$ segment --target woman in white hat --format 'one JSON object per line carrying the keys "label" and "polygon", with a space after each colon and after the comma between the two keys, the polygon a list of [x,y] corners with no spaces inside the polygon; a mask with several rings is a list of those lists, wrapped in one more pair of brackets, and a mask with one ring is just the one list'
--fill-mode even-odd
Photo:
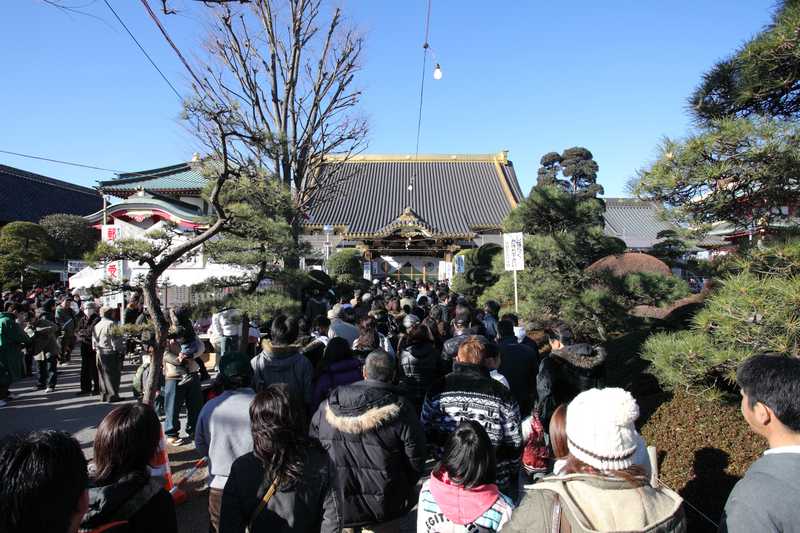
{"label": "woman in white hat", "polygon": [[566,417],[567,444],[569,452],[562,472],[529,487],[524,498],[504,531],[519,532],[539,531],[606,532],[612,531],[668,533],[687,531],[681,497],[669,489],[652,487],[644,469],[636,463],[637,449],[641,447],[641,441],[634,424],[639,415],[639,408],[630,393],[619,388],[589,389],[578,395],[568,406]]}

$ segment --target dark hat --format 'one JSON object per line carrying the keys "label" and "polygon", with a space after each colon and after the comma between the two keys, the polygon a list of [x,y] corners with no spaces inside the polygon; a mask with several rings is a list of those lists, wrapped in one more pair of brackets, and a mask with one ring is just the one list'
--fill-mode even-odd
{"label": "dark hat", "polygon": [[219,361],[219,370],[223,377],[227,379],[249,379],[252,375],[252,368],[250,364],[250,360],[247,355],[237,351],[233,351],[225,354]]}

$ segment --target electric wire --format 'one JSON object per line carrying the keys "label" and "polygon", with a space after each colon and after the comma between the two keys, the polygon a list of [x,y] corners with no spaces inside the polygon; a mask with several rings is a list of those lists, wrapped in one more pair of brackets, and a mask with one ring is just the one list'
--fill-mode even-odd
{"label": "electric wire", "polygon": [[0,153],[8,154],[20,157],[39,160],[78,167],[111,172],[118,174],[123,173],[121,171],[85,164],[66,161],[46,157],[27,154],[6,150],[0,150]]}
{"label": "electric wire", "polygon": [[425,27],[425,34],[423,48],[423,57],[421,79],[419,97],[418,118],[416,135],[415,162],[414,171],[410,179],[409,188],[409,192],[413,192],[415,181],[420,142],[421,134],[421,127],[423,110],[424,94],[425,80],[427,68],[427,60],[428,52],[430,47],[429,42],[430,19],[431,13],[431,6],[432,0],[428,0],[427,5],[427,13]]}
{"label": "electric wire", "polygon": [[168,84],[179,100],[183,100],[182,96],[162,71],[144,48],[136,38],[124,22],[111,5],[108,0],[103,0],[106,5],[126,31],[131,38],[135,43],[151,64],[158,72],[166,83]]}
{"label": "electric wire", "polygon": [[147,1],[148,0],[140,0],[151,18],[155,23],[164,37],[177,55],[185,67],[196,82],[199,87],[205,88],[204,84],[196,74],[177,46],[168,34],[166,30]]}

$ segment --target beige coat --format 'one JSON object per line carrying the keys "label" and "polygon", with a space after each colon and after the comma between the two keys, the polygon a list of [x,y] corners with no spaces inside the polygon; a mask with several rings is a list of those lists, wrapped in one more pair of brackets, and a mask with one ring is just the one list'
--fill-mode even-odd
{"label": "beige coat", "polygon": [[623,479],[579,474],[546,478],[530,487],[503,532],[551,532],[554,498],[558,493],[562,507],[562,520],[567,520],[575,533],[616,531],[662,533],[685,533],[686,526],[681,497],[669,489],[663,488],[657,489],[642,481],[635,485]]}

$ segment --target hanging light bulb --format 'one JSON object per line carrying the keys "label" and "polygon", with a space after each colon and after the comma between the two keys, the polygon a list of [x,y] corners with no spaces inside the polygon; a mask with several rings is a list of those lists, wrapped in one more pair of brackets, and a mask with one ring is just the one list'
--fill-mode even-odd
{"label": "hanging light bulb", "polygon": [[440,64],[437,63],[433,72],[433,79],[438,80],[442,79],[443,74],[441,69]]}

